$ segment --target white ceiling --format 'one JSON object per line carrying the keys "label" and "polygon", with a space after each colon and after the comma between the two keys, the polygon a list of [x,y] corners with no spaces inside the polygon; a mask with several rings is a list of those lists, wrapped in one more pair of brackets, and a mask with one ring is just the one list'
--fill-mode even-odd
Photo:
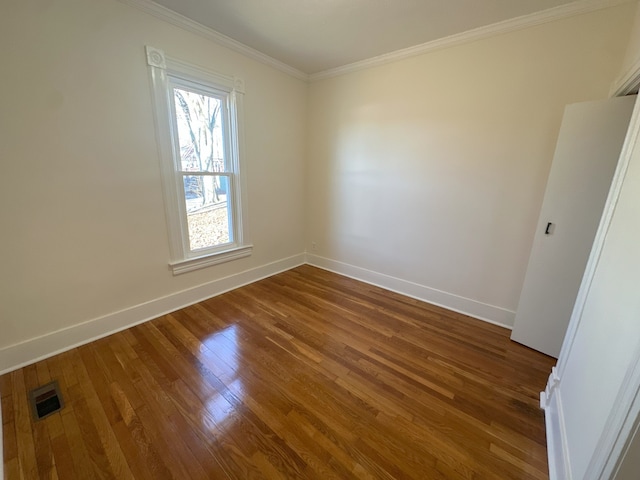
{"label": "white ceiling", "polygon": [[155,0],[155,2],[307,74],[312,74],[488,25],[573,2],[573,0]]}

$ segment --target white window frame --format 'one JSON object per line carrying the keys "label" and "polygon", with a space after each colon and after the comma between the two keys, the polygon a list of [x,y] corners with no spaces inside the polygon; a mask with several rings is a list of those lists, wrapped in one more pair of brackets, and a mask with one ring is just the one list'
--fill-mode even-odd
{"label": "white window frame", "polygon": [[[251,255],[253,247],[249,240],[247,224],[246,180],[242,170],[242,119],[244,84],[241,79],[212,72],[184,62],[166,57],[161,49],[146,46],[146,54],[151,80],[154,108],[156,135],[159,154],[171,259],[169,263],[174,275],[187,272]],[[217,97],[222,97],[228,120],[223,127],[225,138],[225,155],[228,159],[225,175],[229,178],[230,190],[228,201],[232,242],[224,245],[191,251],[190,246],[185,202],[183,174],[177,137],[175,113],[173,102],[173,85],[179,86],[190,85],[205,93],[210,92]]]}

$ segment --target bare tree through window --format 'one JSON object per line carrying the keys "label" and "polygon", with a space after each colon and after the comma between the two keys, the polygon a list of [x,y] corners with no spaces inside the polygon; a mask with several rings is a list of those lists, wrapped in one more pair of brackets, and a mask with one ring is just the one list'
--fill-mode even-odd
{"label": "bare tree through window", "polygon": [[176,87],[174,91],[174,97],[179,144],[181,167],[183,178],[190,248],[194,250],[225,244],[231,242],[228,201],[229,187],[224,149],[223,112],[222,99]]}

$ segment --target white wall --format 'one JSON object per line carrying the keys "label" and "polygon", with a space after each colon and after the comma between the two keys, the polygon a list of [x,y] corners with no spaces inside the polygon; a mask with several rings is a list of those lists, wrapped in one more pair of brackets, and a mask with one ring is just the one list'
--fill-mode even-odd
{"label": "white wall", "polygon": [[311,84],[310,91],[308,174],[307,249],[315,241],[318,257],[345,263],[344,270],[381,273],[404,281],[411,288],[418,283],[428,301],[438,297],[445,306],[461,305],[469,313],[510,324],[513,320],[564,106],[569,103],[605,98],[621,64],[636,4],[627,4],[403,60]]}
{"label": "white wall", "polygon": [[[0,223],[2,231],[2,274],[0,278],[0,358],[3,348],[222,278],[304,252],[304,165],[307,106],[307,84],[193,34],[170,25],[114,0],[0,1],[1,114],[0,119]],[[169,254],[148,74],[144,51],[145,44],[163,49],[167,55],[228,75],[236,75],[245,79],[245,144],[251,237],[255,246],[252,257],[173,277],[168,267]]]}

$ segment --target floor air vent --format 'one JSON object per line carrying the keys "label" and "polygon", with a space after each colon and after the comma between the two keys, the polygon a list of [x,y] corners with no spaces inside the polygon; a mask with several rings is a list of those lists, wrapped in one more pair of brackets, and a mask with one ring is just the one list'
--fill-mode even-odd
{"label": "floor air vent", "polygon": [[53,382],[35,389],[30,392],[29,397],[32,408],[32,410],[35,420],[39,420],[44,418],[51,414],[56,412],[62,409],[64,405],[57,381],[53,381]]}

